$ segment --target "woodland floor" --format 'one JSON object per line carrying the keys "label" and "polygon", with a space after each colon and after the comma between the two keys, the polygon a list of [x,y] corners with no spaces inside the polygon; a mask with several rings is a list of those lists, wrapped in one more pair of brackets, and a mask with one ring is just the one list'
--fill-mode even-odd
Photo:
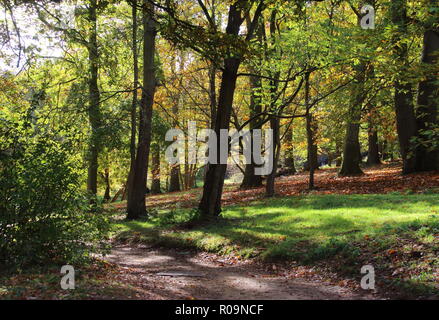
{"label": "woodland floor", "polygon": [[[311,191],[308,190],[308,172],[302,172],[289,176],[281,176],[276,179],[276,192],[278,196],[288,196],[310,194],[384,194],[392,192],[396,192],[415,193],[424,191],[427,189],[439,189],[439,172],[431,172],[403,175],[401,173],[401,165],[396,162],[367,168],[363,168],[364,175],[353,177],[339,177],[337,174],[339,168],[332,168],[315,171],[315,190]],[[148,206],[156,208],[191,207],[197,207],[203,188],[198,188],[187,191],[148,196]],[[230,184],[225,186],[222,200],[223,206],[233,205],[239,203],[262,199],[265,191],[264,187],[245,190],[239,189],[239,184]],[[125,201],[114,204],[115,208],[124,209],[126,205]]]}
{"label": "woodland floor", "polygon": [[[221,256],[209,253],[198,253],[191,251],[138,248],[130,246],[121,246],[113,249],[111,254],[105,258],[121,267],[126,271],[121,275],[127,283],[134,284],[143,294],[139,292],[141,298],[154,299],[219,299],[234,300],[245,299],[249,300],[258,299],[264,300],[341,299],[376,299],[378,295],[359,293],[349,288],[340,286],[322,278],[304,278],[305,269],[298,270],[274,265],[269,265],[248,261],[229,262]],[[307,272],[312,272],[308,268]]]}
{"label": "woodland floor", "polygon": [[[78,269],[77,290],[65,291],[59,289],[59,267],[48,268],[45,272],[35,271],[0,279],[0,299],[231,299],[365,299],[420,298],[437,299],[439,295],[420,291],[410,291],[413,278],[425,279],[430,288],[439,286],[439,236],[436,221],[438,205],[439,172],[403,176],[397,163],[366,169],[364,177],[338,178],[335,169],[319,170],[316,174],[317,191],[307,192],[307,173],[278,178],[277,189],[281,206],[275,206],[263,197],[263,188],[242,191],[235,185],[227,185],[224,193],[225,221],[215,228],[197,227],[192,230],[181,229],[177,226],[156,226],[147,220],[134,225],[119,222],[125,229],[125,238],[115,240],[110,254],[96,259],[92,264]],[[202,190],[196,189],[185,192],[148,196],[148,206],[157,209],[157,216],[175,210],[186,212],[196,205]],[[294,251],[314,251],[325,257],[328,253],[331,258],[323,263],[318,262],[304,263],[299,259],[289,257],[266,261],[251,254],[247,258],[239,250],[248,252],[255,243],[267,250]],[[359,266],[370,261],[375,263],[383,279],[376,291],[364,291],[359,288]],[[267,205],[275,209],[290,208],[293,222],[317,210],[320,216],[318,222],[329,222],[324,229],[309,225],[301,228],[295,223],[296,230],[290,234],[290,216],[284,216],[272,211],[266,212]],[[398,213],[393,218],[398,224],[394,230],[384,229],[375,234],[364,226],[376,218],[385,219],[393,212]],[[306,231],[323,233],[330,240],[319,247],[311,247],[309,241],[296,241],[295,237],[308,237]],[[400,282],[411,285],[401,292],[394,291],[384,280],[399,277]],[[348,212],[358,216],[359,224],[349,225],[340,210],[348,206]],[[231,245],[232,251],[225,251],[223,247],[216,248],[217,242],[226,239]],[[217,237],[210,242],[204,243],[207,234],[217,232]],[[125,203],[111,204],[118,211],[123,212]],[[355,275],[344,270],[340,272],[340,267],[352,267]],[[405,225],[407,215],[412,219],[424,218]],[[338,220],[325,220],[333,211]],[[341,253],[334,253],[333,242],[336,238],[336,249],[342,248]],[[241,210],[250,217],[234,217]],[[242,234],[236,231],[241,228],[247,228]],[[351,248],[355,248],[355,255],[351,256]],[[357,198],[366,195],[367,199]],[[346,242],[350,247],[346,251]]]}
{"label": "woodland floor", "polygon": [[[131,260],[142,271],[142,260],[150,283],[154,283],[152,275],[160,270],[190,270],[195,273],[205,274],[205,277],[160,277],[158,287],[175,289],[176,297],[193,297],[197,299],[328,299],[437,298],[437,294],[426,293],[425,284],[433,288],[439,284],[439,273],[437,257],[439,238],[435,225],[438,205],[439,172],[408,175],[401,175],[401,168],[398,162],[364,169],[365,175],[358,177],[337,177],[337,169],[319,170],[316,174],[316,190],[309,192],[307,188],[307,173],[278,177],[277,182],[277,197],[273,200],[264,199],[264,188],[240,190],[238,185],[227,185],[223,196],[224,220],[215,226],[164,226],[150,225],[150,221],[124,224],[120,239],[127,246],[113,250],[110,262],[129,265]],[[168,194],[147,196],[148,204],[156,210],[156,218],[170,213],[178,216],[179,212],[186,212],[197,205],[202,189]],[[372,293],[360,290],[358,268],[372,261],[381,275],[380,290]],[[160,251],[149,251],[147,256],[138,252],[137,244],[149,246]],[[312,252],[313,258],[306,254],[291,257],[283,253],[291,251]],[[148,261],[149,257],[157,257],[161,264],[155,270]],[[304,221],[303,216],[314,214],[317,209],[319,216],[316,221]],[[291,224],[290,219],[303,221],[306,225],[300,230],[299,223]],[[391,224],[395,229],[381,229],[382,224]],[[285,211],[296,208],[289,218]],[[319,238],[323,241],[311,243],[310,239]],[[123,210],[124,203],[114,205]],[[338,248],[342,248],[340,254],[333,254]],[[418,284],[418,278],[429,279]],[[393,284],[394,280],[398,283],[397,291]],[[285,224],[284,230],[279,224]],[[261,255],[268,259],[259,259]]]}

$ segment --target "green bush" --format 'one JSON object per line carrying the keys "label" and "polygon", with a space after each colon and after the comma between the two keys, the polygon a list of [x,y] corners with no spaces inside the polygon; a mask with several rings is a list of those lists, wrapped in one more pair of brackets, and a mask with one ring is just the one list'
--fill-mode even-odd
{"label": "green bush", "polygon": [[89,205],[89,199],[80,189],[81,171],[79,167],[80,161],[72,154],[74,139],[69,138],[64,131],[62,138],[59,133],[47,132],[34,128],[25,121],[13,121],[0,117],[0,264],[17,268],[59,262],[64,264],[77,262],[88,257],[94,250],[101,246],[97,241],[103,238],[108,226],[107,219],[98,207],[92,212]]}
{"label": "green bush", "polygon": [[198,209],[186,210],[177,210],[173,209],[157,215],[156,221],[158,225],[163,227],[166,226],[181,224],[193,222],[200,220],[200,214]]}

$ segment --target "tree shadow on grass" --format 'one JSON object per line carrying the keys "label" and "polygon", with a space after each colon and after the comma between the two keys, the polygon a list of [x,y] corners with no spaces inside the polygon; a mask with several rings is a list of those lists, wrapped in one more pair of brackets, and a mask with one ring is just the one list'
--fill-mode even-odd
{"label": "tree shadow on grass", "polygon": [[[349,195],[345,196],[333,195],[320,196],[294,197],[290,198],[260,201],[250,206],[236,206],[227,208],[225,216],[211,225],[202,225],[188,230],[147,228],[146,232],[156,245],[174,248],[189,248],[220,253],[231,253],[245,257],[257,256],[267,260],[288,261],[292,260],[307,264],[315,264],[321,261],[331,261],[336,258],[335,272],[345,275],[347,270],[359,278],[358,267],[365,263],[370,252],[384,257],[387,251],[397,244],[398,236],[403,233],[415,231],[423,227],[439,226],[435,211],[439,204],[439,198],[435,195]],[[358,221],[346,214],[330,213],[334,209],[372,209],[371,220]],[[400,277],[394,277],[400,285],[420,292],[425,285],[421,282],[416,283]],[[386,258],[382,261],[376,259],[377,268],[389,271],[389,267],[384,265],[393,262]],[[379,248],[374,244],[363,245],[365,236],[372,237],[381,243]],[[410,218],[411,213],[425,213],[425,218],[418,220]],[[392,215],[409,216],[407,221],[394,221]],[[367,223],[376,221],[374,216],[387,218],[372,226]],[[313,211],[317,215],[309,218],[314,223],[309,223],[306,210]],[[137,225],[132,229],[141,232]],[[431,207],[431,216],[426,212]],[[411,262],[409,257],[407,263]]]}

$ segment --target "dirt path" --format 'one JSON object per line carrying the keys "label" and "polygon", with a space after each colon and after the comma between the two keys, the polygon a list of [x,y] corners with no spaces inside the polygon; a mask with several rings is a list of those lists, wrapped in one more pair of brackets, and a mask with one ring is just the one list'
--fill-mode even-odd
{"label": "dirt path", "polygon": [[122,267],[124,281],[141,289],[143,293],[139,298],[148,299],[225,299],[229,300],[244,299],[280,300],[299,299],[377,299],[376,296],[356,293],[347,288],[331,285],[322,281],[315,281],[307,279],[293,278],[279,270],[247,261],[229,261],[223,257],[212,254],[169,250],[156,250],[145,248],[135,248],[125,246],[114,248],[111,253],[105,259]]}

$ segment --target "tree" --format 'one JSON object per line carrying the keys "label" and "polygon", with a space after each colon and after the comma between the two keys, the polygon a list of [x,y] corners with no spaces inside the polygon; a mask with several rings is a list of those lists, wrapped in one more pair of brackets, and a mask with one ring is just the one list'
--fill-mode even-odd
{"label": "tree", "polygon": [[127,208],[127,219],[136,219],[146,212],[145,194],[146,188],[146,181],[148,169],[148,163],[151,140],[152,114],[156,84],[156,71],[154,58],[155,56],[155,49],[156,27],[154,17],[154,6],[147,1],[144,1],[142,9],[143,35],[143,73],[142,96],[140,107],[140,115],[138,135],[138,144],[132,179],[129,189]]}
{"label": "tree", "polygon": [[[231,113],[237,77],[238,70],[243,58],[241,52],[234,52],[227,48],[223,63],[223,68],[216,115],[214,131],[219,138],[221,129],[229,129]],[[207,171],[203,188],[203,194],[199,205],[199,209],[203,217],[211,217],[219,215],[221,211],[221,198],[224,182],[227,164],[222,164],[218,157],[218,163],[214,164],[209,164]],[[239,1],[229,6],[228,20],[226,30],[226,34],[230,37],[234,38],[239,37],[239,32],[245,16],[249,13],[251,1]],[[264,3],[260,1],[253,18],[251,25],[245,38],[247,41],[252,37],[256,24],[263,9]],[[217,140],[217,150],[220,150],[220,139]]]}
{"label": "tree", "polygon": [[[135,167],[136,149],[137,108],[138,104],[138,95],[139,77],[138,56],[137,39],[138,27],[137,18],[138,0],[133,0],[130,2],[132,9],[132,44],[131,49],[133,57],[133,92],[131,108],[130,113],[131,122],[130,123],[131,127],[130,144],[130,167],[126,185],[127,189],[132,185],[131,181]],[[131,190],[127,190],[128,194]]]}
{"label": "tree", "polygon": [[[249,76],[250,101],[249,110],[249,118],[252,119],[249,124],[249,137],[248,141],[250,149],[254,147],[252,141],[254,131],[263,128],[257,115],[261,114],[262,110],[261,92],[262,88],[262,80],[256,66],[249,65],[248,67],[252,75]],[[240,187],[244,189],[258,187],[262,186],[262,175],[255,175],[255,169],[257,166],[254,160],[253,154],[253,150],[250,151],[251,159],[247,159],[248,163],[245,165],[244,176]],[[264,25],[261,17],[257,27],[255,31],[256,35],[256,40],[258,47],[262,47],[263,43]],[[249,18],[247,18],[247,26],[250,27],[251,22]],[[262,64],[262,60],[258,58],[257,63]]]}
{"label": "tree", "polygon": [[294,125],[292,120],[288,126],[287,126],[285,134],[286,145],[285,152],[285,166],[288,174],[295,174],[297,171],[295,166],[294,153],[294,144],[293,135]]}
{"label": "tree", "polygon": [[403,37],[408,31],[407,0],[393,1],[391,5],[391,18],[395,28],[392,40],[394,48],[393,51],[399,69],[394,81],[394,102],[396,117],[397,129],[401,154],[403,161],[403,173],[407,174],[416,171],[416,160],[413,154],[411,154],[411,139],[417,136],[417,127],[414,106],[413,88],[412,84],[407,78],[409,65],[408,58],[408,50],[407,43],[403,41]]}
{"label": "tree", "polygon": [[[368,62],[361,58],[360,61],[353,66],[354,77],[354,81],[351,85],[351,90],[350,94],[351,98],[349,102],[349,107],[347,116],[346,133],[343,152],[343,162],[339,174],[342,176],[361,175],[363,172],[360,167],[361,157],[361,153],[359,141],[359,133],[360,127],[362,106],[365,99],[364,87],[364,83],[366,79],[366,72],[369,66]],[[354,11],[357,16],[357,24],[360,28],[361,16],[358,11]]]}
{"label": "tree", "polygon": [[[175,56],[173,56],[171,60],[171,68],[173,77],[178,77],[177,83],[178,85],[177,92],[172,94],[172,113],[174,117],[173,122],[173,127],[177,127],[179,123],[178,124],[179,107],[181,103],[181,94],[183,74],[178,74],[175,69],[176,65],[175,57],[179,57],[178,66],[178,72],[181,72],[184,68],[185,58],[183,52],[177,53],[179,52],[175,52]],[[169,189],[168,187],[169,192],[175,192],[181,190],[180,181],[180,164],[176,163],[176,164],[171,165],[170,176]]]}
{"label": "tree", "polygon": [[93,194],[97,194],[98,161],[100,145],[100,131],[102,120],[100,109],[100,95],[98,85],[98,74],[99,58],[97,38],[97,0],[90,0],[90,4],[88,10],[88,18],[90,25],[90,30],[89,39],[87,47],[89,55],[89,78],[88,82],[89,90],[89,119],[92,131],[90,139],[88,159],[88,170],[87,189]]}
{"label": "tree", "polygon": [[438,137],[438,129],[439,87],[439,82],[436,70],[439,59],[439,23],[438,12],[439,8],[436,1],[428,0],[428,12],[423,35],[423,44],[421,61],[425,69],[424,79],[419,82],[418,95],[417,99],[418,105],[416,112],[416,122],[419,136],[416,148],[416,171],[426,171],[439,170],[439,148],[438,144],[434,142]]}
{"label": "tree", "polygon": [[372,106],[374,101],[368,102],[367,108],[368,114],[367,118],[368,132],[368,148],[367,165],[372,166],[381,164],[379,152],[378,137],[378,133],[376,121],[376,116],[373,115],[376,113],[376,106]]}

